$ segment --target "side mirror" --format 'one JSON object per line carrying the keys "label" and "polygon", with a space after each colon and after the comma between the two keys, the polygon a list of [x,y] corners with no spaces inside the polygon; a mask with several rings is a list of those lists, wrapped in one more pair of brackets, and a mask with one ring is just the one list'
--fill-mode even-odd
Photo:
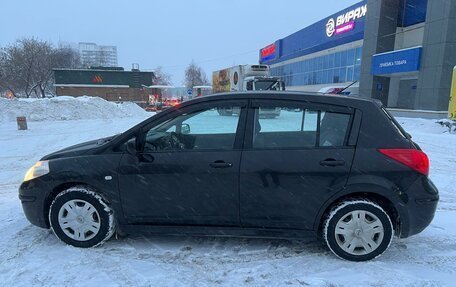
{"label": "side mirror", "polygon": [[136,155],[137,154],[136,145],[136,138],[131,140],[130,140],[127,142],[126,149],[128,153],[132,155]]}
{"label": "side mirror", "polygon": [[190,134],[191,131],[190,126],[189,124],[183,123],[181,127],[181,134],[187,135]]}

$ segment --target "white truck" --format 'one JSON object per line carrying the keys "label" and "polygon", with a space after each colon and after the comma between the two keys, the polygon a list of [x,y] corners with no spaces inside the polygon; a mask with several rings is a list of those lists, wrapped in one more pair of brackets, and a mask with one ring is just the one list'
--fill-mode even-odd
{"label": "white truck", "polygon": [[[212,88],[214,94],[224,92],[230,92],[235,91],[239,92],[246,91],[257,91],[274,90],[281,91],[285,90],[284,82],[280,80],[280,78],[270,76],[269,66],[265,65],[238,65],[232,67],[213,72],[212,80],[213,82]],[[269,117],[274,118],[280,115],[280,109],[268,109],[264,108],[260,110],[260,117]],[[227,116],[240,112],[228,109],[219,109],[219,114]]]}

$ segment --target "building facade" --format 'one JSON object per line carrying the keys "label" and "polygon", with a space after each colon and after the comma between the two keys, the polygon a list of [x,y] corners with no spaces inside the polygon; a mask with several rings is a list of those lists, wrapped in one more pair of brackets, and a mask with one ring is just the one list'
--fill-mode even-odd
{"label": "building facade", "polygon": [[138,70],[126,71],[119,67],[113,68],[98,68],[91,69],[54,69],[54,75],[56,94],[58,96],[93,96],[100,97],[109,101],[117,101],[115,102],[130,101],[135,102],[141,105],[148,104],[150,92],[149,86],[153,85],[154,76],[154,72],[143,72]]}
{"label": "building facade", "polygon": [[456,26],[456,1],[447,0],[364,0],[282,39],[260,50],[260,64],[270,64],[272,75],[280,77],[286,82],[287,89],[318,92],[330,87],[340,88],[352,85],[347,91],[354,96],[367,97],[381,100],[387,107],[404,109],[442,111],[447,110],[448,106],[453,68],[456,64],[456,33],[450,29]]}
{"label": "building facade", "polygon": [[117,47],[115,46],[98,45],[94,43],[84,42],[80,42],[78,45],[78,49],[81,60],[81,64],[85,67],[117,67],[118,63],[117,58]]}

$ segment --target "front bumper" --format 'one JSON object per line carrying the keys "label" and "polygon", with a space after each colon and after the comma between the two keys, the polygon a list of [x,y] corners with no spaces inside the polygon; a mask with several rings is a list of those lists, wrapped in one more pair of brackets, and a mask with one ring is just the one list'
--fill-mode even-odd
{"label": "front bumper", "polygon": [[31,224],[44,228],[49,228],[49,224],[47,218],[47,214],[44,213],[47,208],[46,203],[46,196],[49,190],[45,184],[39,178],[25,182],[23,182],[19,188],[19,198],[21,201],[23,210],[26,217]]}

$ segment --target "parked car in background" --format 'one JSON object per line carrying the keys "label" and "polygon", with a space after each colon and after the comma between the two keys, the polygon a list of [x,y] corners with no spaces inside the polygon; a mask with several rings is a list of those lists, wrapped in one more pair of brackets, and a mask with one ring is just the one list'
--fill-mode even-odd
{"label": "parked car in background", "polygon": [[170,98],[172,99],[165,99],[163,103],[163,108],[167,108],[176,106],[176,105],[180,104],[180,100],[178,99]]}
{"label": "parked car in background", "polygon": [[[119,230],[128,233],[145,230],[161,234],[195,234],[292,238],[307,236],[320,236],[334,254],[341,258],[354,261],[370,260],[380,255],[389,247],[394,235],[403,238],[419,233],[429,225],[433,218],[439,197],[437,189],[428,177],[429,163],[427,156],[380,103],[365,99],[274,91],[269,92],[233,93],[202,97],[188,101],[157,114],[117,136],[76,145],[45,156],[28,171],[19,190],[19,196],[26,216],[32,224],[45,228],[51,228],[57,237],[68,244],[79,247],[93,247],[101,244]],[[281,109],[281,118],[272,120],[260,116],[260,109]],[[218,108],[237,108],[240,116],[219,117]]]}
{"label": "parked car in background", "polygon": [[147,105],[145,108],[145,110],[149,112],[153,112],[157,111],[157,107],[154,103],[153,105]]}

